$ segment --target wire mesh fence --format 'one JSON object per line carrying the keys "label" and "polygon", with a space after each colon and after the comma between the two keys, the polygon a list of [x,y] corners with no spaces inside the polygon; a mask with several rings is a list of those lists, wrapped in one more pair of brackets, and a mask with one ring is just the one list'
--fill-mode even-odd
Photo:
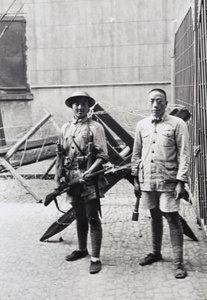
{"label": "wire mesh fence", "polygon": [[198,14],[196,14],[195,29],[193,25],[193,12],[190,8],[177,31],[175,37],[175,102],[178,104],[184,105],[190,112],[192,116],[189,122],[188,122],[190,135],[191,155],[191,159],[190,180],[191,190],[193,194],[195,203],[197,210],[198,221],[203,224],[206,230],[207,218],[206,204],[207,202],[207,163],[206,158],[207,144],[206,121],[206,114],[207,84],[206,80],[207,64],[206,33],[207,35],[207,17],[206,0],[201,0]]}

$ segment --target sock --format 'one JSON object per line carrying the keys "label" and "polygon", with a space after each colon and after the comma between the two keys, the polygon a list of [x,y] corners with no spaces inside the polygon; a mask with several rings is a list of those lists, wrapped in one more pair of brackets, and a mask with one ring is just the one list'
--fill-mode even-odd
{"label": "sock", "polygon": [[99,258],[95,257],[91,257],[91,261],[94,262],[96,262],[100,260]]}

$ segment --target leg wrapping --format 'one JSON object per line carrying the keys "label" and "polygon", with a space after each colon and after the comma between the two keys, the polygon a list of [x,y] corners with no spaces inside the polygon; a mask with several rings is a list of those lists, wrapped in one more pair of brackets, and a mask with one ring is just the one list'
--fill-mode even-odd
{"label": "leg wrapping", "polygon": [[182,263],[183,261],[183,231],[182,224],[180,220],[178,212],[174,212],[170,213],[164,213],[164,215],[166,218],[168,222],[169,226],[171,243],[173,251],[174,261],[174,263]]}
{"label": "leg wrapping", "polygon": [[151,216],[151,224],[152,242],[152,246],[153,254],[155,254],[156,255],[161,253],[162,242],[163,230],[163,226],[162,213],[158,207],[155,208],[150,210]]}

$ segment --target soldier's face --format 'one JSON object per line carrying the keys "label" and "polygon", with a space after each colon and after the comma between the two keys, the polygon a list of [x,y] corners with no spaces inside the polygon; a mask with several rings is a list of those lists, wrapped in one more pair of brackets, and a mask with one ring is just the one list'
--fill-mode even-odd
{"label": "soldier's face", "polygon": [[162,116],[165,112],[167,106],[167,102],[168,103],[164,94],[158,91],[154,91],[150,93],[148,97],[148,102],[151,112],[152,116],[156,118],[158,118]]}
{"label": "soldier's face", "polygon": [[75,99],[72,104],[72,108],[74,115],[77,119],[81,119],[86,116],[89,110],[89,104],[87,99],[83,97],[82,97]]}

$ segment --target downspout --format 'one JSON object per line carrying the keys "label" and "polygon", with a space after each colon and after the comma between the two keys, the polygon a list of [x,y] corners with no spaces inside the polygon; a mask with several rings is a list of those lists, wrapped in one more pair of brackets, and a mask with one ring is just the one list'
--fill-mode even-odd
{"label": "downspout", "polygon": [[175,103],[175,35],[177,28],[177,20],[175,20],[171,22],[171,50],[170,54],[171,60],[171,100],[173,106]]}

